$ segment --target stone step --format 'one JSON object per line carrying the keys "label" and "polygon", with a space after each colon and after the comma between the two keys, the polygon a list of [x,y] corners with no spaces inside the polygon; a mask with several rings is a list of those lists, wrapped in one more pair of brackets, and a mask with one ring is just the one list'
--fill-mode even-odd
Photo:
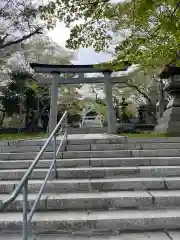
{"label": "stone step", "polygon": [[[135,157],[180,157],[180,147],[179,149],[175,149],[145,150],[114,150],[108,151],[110,150],[102,151],[75,151],[59,152],[58,157],[59,158],[71,159],[78,158],[106,158]],[[23,153],[0,153],[0,160],[26,160],[33,159],[37,156],[38,152],[25,152]],[[42,156],[41,155],[41,159],[52,159],[55,153],[51,152],[44,152]]]}
{"label": "stone step", "polygon": [[[103,136],[95,136],[98,134],[95,134],[90,137],[86,137],[89,135],[77,136],[69,135],[68,140],[68,144],[73,145],[73,144],[77,145],[92,144],[108,144],[112,143],[116,144],[117,143],[121,144],[128,143],[180,143],[180,138],[178,137],[170,137],[166,138],[162,137],[156,138],[144,138],[140,137],[134,138],[128,138],[124,136],[116,135],[110,135],[106,134]],[[16,147],[43,146],[46,140],[47,139],[34,139],[32,140],[18,140],[12,141],[14,140],[5,141],[1,141],[0,144],[0,148],[5,147]],[[60,138],[58,139],[57,137],[57,143],[60,143]]]}
{"label": "stone step", "polygon": [[[133,209],[159,209],[169,207],[179,207],[180,201],[180,190],[170,191],[165,190],[163,191],[125,191],[107,192],[85,193],[73,193],[47,194],[43,194],[36,209],[38,211],[59,210],[63,211],[68,210],[68,211],[89,210],[97,210],[120,209],[126,209],[124,208]],[[23,205],[23,196],[22,194],[17,197],[15,201],[8,206],[4,211],[22,211]],[[37,198],[37,194],[28,194],[28,211],[32,208],[33,204]],[[3,200],[8,198],[10,196],[7,194],[0,194],[0,205]]]}
{"label": "stone step", "polygon": [[116,135],[114,136],[113,134],[112,138],[106,138],[92,139],[82,138],[70,139],[68,140],[68,144],[72,145],[87,144],[93,144],[98,143],[96,144],[102,143],[100,144],[113,143],[123,143],[121,144],[128,143],[180,143],[180,137],[150,137],[146,138],[140,137],[131,138],[124,136]]}
{"label": "stone step", "polygon": [[[104,179],[73,179],[61,180],[63,179],[50,180],[48,181],[44,190],[44,193],[57,193],[78,192],[94,192],[109,191],[138,190],[145,190],[176,189],[180,189],[180,177],[168,178],[160,178],[126,178]],[[15,188],[19,182],[18,180],[11,181],[13,180],[5,181],[0,180],[0,193],[11,193]],[[28,189],[30,193],[37,193],[39,190],[44,180],[29,180],[28,185]]]}
{"label": "stone step", "polygon": [[162,149],[179,149],[180,147],[180,143],[131,143],[119,144],[115,144],[111,143],[113,144],[92,144],[70,145],[67,146],[67,150],[70,151],[88,151],[92,150],[93,151],[112,150],[141,150]]}
{"label": "stone step", "polygon": [[[180,177],[166,177],[162,178],[158,177],[154,178],[150,178],[144,177],[146,178],[126,178],[104,179],[73,179],[61,180],[63,179],[50,180],[48,181],[44,190],[44,193],[56,193],[79,192],[91,192],[112,191],[118,191],[129,190],[133,191],[142,190],[180,190]],[[19,183],[18,179],[13,181],[12,180],[2,181],[1,179],[0,184],[0,193],[11,193]],[[39,190],[44,180],[29,180],[28,189],[30,193],[37,193]]]}
{"label": "stone step", "polygon": [[118,150],[94,151],[71,151],[63,152],[62,154],[63,158],[106,158],[125,157],[177,157],[179,156],[180,158],[180,148],[178,149],[164,149],[146,150]]}
{"label": "stone step", "polygon": [[[0,160],[25,160],[34,159],[37,155],[40,152],[25,152],[23,153],[0,153]],[[42,156],[41,155],[41,159],[52,159],[54,155],[54,153],[52,152],[44,152]],[[62,158],[62,154],[61,151],[58,155],[59,158]]]}
{"label": "stone step", "polygon": [[[92,134],[90,138],[87,134],[85,136],[83,133],[83,136],[79,135],[75,136],[71,135],[68,136],[68,144],[89,144],[93,143],[95,144],[99,144],[104,143],[102,144],[117,143],[125,143],[127,137],[118,135],[112,135],[104,134],[104,137],[102,134],[98,136],[95,136],[98,134]],[[5,141],[1,141],[0,143],[0,147],[24,147],[35,146],[42,147],[45,143],[47,139],[34,139],[32,140],[18,140],[12,141],[14,140]],[[57,143],[60,143],[61,139],[58,135],[57,138]],[[52,140],[51,144],[53,142]]]}
{"label": "stone step", "polygon": [[[132,158],[128,157],[130,158],[90,158],[68,159],[57,159],[56,161],[56,165],[58,168],[75,167],[87,167],[91,166],[96,167],[109,167],[116,166],[114,167],[121,166],[175,166],[180,166],[180,157],[136,157]],[[33,160],[6,160],[4,161],[0,161],[0,169],[16,169],[14,168],[22,169],[26,169],[32,164]],[[36,168],[49,168],[52,162],[52,159],[43,159],[45,160],[40,160],[36,166]]]}
{"label": "stone step", "polygon": [[[106,144],[102,143],[98,143],[100,144],[70,144],[66,146],[68,147],[63,146],[61,147],[61,151],[67,150],[68,151],[94,151],[113,150],[150,150],[155,149],[153,150],[162,149],[179,149],[180,147],[180,143],[123,143],[125,144],[119,143],[115,143],[117,144],[111,143]],[[0,153],[18,153],[31,152],[35,152],[35,153],[39,152],[42,147],[37,145],[31,146],[22,146],[0,147]],[[48,152],[53,152],[53,146],[51,143],[46,149],[45,151]],[[58,148],[59,144],[57,144]]]}
{"label": "stone step", "polygon": [[[19,153],[32,152],[30,153],[34,152],[33,153],[35,152],[36,154],[40,151],[43,146],[20,146],[22,147],[17,146],[14,146],[10,147],[1,147],[0,149],[0,153]],[[53,145],[50,145],[49,147],[48,145],[45,151],[48,152],[53,152]],[[63,145],[61,148],[61,151],[64,151],[65,149],[65,148]],[[57,144],[57,148],[59,145],[60,144]]]}
{"label": "stone step", "polygon": [[[91,167],[69,168],[57,168],[56,175],[57,173],[57,178],[67,179],[82,178],[107,178],[130,177],[180,177],[180,166],[139,166],[137,167]],[[7,169],[1,169],[0,172],[0,180],[19,180],[22,178],[26,171],[26,169],[11,169],[11,172]],[[33,179],[44,179],[47,173],[48,169],[42,168],[40,169],[35,169],[32,173],[30,178]],[[50,177],[50,178],[54,178],[54,173],[52,170]]]}
{"label": "stone step", "polygon": [[146,138],[142,137],[137,137],[131,138],[127,137],[126,140],[126,142],[131,143],[180,143],[180,137],[153,137],[155,138],[151,137],[147,137],[149,138],[145,137]]}
{"label": "stone step", "polygon": [[[90,193],[81,193],[47,194],[43,194],[39,203],[37,207],[37,211],[60,210],[64,211],[65,210],[81,210],[104,209],[102,210],[109,209],[133,208],[137,209],[153,205],[153,194],[150,194],[144,191],[139,192],[129,191],[124,191],[126,192],[120,191],[122,192]],[[13,203],[8,206],[6,210],[15,211],[22,211],[23,195],[19,195]],[[28,194],[28,209],[30,210],[33,204],[37,197],[37,194]],[[0,203],[5,199],[7,199],[9,195],[7,194],[0,194]],[[166,203],[166,199],[162,198],[162,203]],[[176,195],[180,196],[179,191]],[[156,200],[154,198],[154,203]],[[173,198],[173,192],[172,195]],[[178,203],[178,198],[177,201]]]}
{"label": "stone step", "polygon": [[[179,229],[180,215],[180,209],[176,208],[176,209],[147,210],[116,210],[112,211],[108,210],[100,211],[78,211],[73,212],[69,211],[57,211],[37,212],[34,216],[30,228],[33,232],[42,233],[44,232],[49,233],[47,232],[69,233],[81,231],[91,231],[95,230],[96,233],[104,231],[114,233],[125,231],[146,231],[170,229]],[[0,229],[3,229],[3,233],[9,232],[9,231],[13,232],[22,231],[22,213],[14,212],[4,213],[0,212]]]}
{"label": "stone step", "polygon": [[[179,240],[180,238],[180,232],[178,231],[173,231],[169,230],[169,231],[146,232],[141,232],[123,233],[110,235],[109,233],[96,234],[96,232],[92,233],[94,232],[91,231],[87,233],[73,233],[65,235],[66,234],[35,234],[31,233],[29,236],[30,239],[41,240],[92,240]],[[22,234],[1,234],[0,237],[1,240],[19,240],[22,238]]]}

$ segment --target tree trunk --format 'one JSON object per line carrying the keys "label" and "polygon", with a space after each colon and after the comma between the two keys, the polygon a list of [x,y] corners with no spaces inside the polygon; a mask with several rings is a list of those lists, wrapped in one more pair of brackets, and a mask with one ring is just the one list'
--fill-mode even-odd
{"label": "tree trunk", "polygon": [[5,117],[5,111],[3,111],[3,113],[0,123],[1,128],[3,126],[3,122]]}

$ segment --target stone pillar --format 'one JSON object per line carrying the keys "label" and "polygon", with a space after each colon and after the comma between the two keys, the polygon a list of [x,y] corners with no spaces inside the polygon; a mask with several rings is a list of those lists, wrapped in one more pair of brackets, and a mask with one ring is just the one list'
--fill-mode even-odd
{"label": "stone pillar", "polygon": [[51,89],[51,94],[50,109],[49,126],[49,133],[51,133],[54,129],[57,124],[57,106],[58,94],[58,90],[57,77],[58,76],[54,75],[52,80]]}
{"label": "stone pillar", "polygon": [[114,109],[113,105],[112,90],[112,82],[111,84],[109,77],[110,79],[110,73],[104,73],[105,76],[107,76],[107,79],[104,80],[104,90],[107,104],[107,108],[108,112],[107,111],[108,128],[108,133],[111,134],[115,134],[116,132],[116,118]]}
{"label": "stone pillar", "polygon": [[165,91],[167,91],[170,96],[171,94],[172,98],[168,104],[167,105],[166,110],[163,114],[162,118],[160,119],[158,124],[155,129],[156,132],[160,132],[169,134],[170,135],[180,135],[180,75],[173,75],[175,76],[171,76],[169,80],[169,84],[165,87]]}
{"label": "stone pillar", "polygon": [[160,100],[157,102],[156,106],[156,110],[157,122],[159,122],[159,121],[163,115],[164,112],[167,104],[168,103],[164,96],[164,85],[162,81],[163,80],[160,80],[159,89],[160,96]]}
{"label": "stone pillar", "polygon": [[156,105],[156,110],[157,122],[159,122],[159,121],[163,115],[164,112],[166,108],[167,103],[168,105],[168,100],[164,99],[165,100],[159,100]]}

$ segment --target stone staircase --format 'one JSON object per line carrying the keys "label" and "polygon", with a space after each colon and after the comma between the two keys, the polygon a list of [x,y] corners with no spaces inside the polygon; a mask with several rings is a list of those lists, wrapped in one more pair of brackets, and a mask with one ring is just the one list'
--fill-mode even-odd
{"label": "stone staircase", "polygon": [[[125,137],[107,136],[103,138],[81,138],[79,135],[78,139],[72,139],[68,140],[68,145],[64,152],[60,152],[57,161],[57,179],[53,179],[53,173],[47,184],[46,188],[37,208],[37,212],[34,216],[30,230],[30,236],[37,236],[29,239],[51,239],[55,240],[66,239],[91,239],[136,240],[147,239],[180,240],[180,233],[172,230],[178,230],[180,226],[180,138],[134,139],[128,139]],[[0,143],[0,201],[8,197],[20,180],[32,162],[37,153],[43,145],[44,140],[36,140],[32,141],[24,141]],[[0,213],[0,240],[20,239],[22,215],[22,194],[4,211]],[[49,146],[33,173],[29,182],[29,210],[35,199],[51,163],[52,155],[52,146]]]}

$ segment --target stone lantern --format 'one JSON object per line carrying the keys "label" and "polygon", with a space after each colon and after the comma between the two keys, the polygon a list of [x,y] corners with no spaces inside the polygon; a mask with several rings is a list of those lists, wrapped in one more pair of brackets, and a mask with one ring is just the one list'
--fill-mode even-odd
{"label": "stone lantern", "polygon": [[161,80],[162,79],[168,79],[169,81],[167,85],[164,89],[171,97],[171,99],[168,104],[167,103],[166,109],[159,121],[157,127],[156,125],[155,131],[158,132],[166,133],[169,135],[180,135],[180,67],[169,65],[164,68],[160,75]]}

